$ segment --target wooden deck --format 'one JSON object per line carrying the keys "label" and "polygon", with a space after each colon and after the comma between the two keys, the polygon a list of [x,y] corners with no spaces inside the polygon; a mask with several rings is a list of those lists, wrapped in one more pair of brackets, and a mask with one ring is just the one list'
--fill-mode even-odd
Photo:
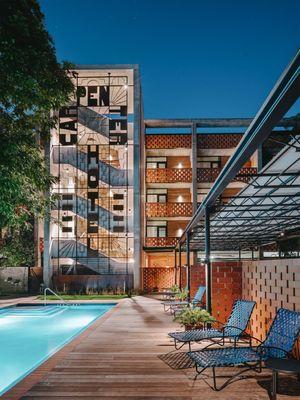
{"label": "wooden deck", "polygon": [[[144,297],[136,297],[121,302],[87,330],[2,397],[4,399],[53,399],[120,399],[201,400],[215,400],[219,399],[230,400],[268,400],[267,388],[270,382],[270,375],[267,371],[260,374],[252,374],[251,378],[233,383],[220,392],[213,392],[202,379],[194,382],[194,368],[177,369],[186,366],[186,359],[183,352],[169,353],[174,349],[166,333],[178,328],[170,316],[165,314],[159,301]],[[280,380],[281,386],[278,392],[285,391],[287,395],[278,394],[278,400],[289,399],[300,399],[300,386],[294,377],[283,376]],[[227,373],[232,371],[228,369],[221,372]]]}

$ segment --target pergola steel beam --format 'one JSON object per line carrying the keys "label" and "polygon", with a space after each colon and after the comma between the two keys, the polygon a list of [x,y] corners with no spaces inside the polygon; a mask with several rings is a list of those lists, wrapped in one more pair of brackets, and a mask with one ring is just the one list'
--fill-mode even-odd
{"label": "pergola steel beam", "polygon": [[212,207],[227,186],[236,176],[243,166],[246,160],[250,158],[259,145],[264,142],[275,127],[299,97],[300,89],[300,50],[290,63],[277,82],[243,136],[233,155],[231,156],[214,183],[204,200],[198,208],[179,240],[179,244],[186,239],[186,233],[192,230],[204,216],[206,207]]}

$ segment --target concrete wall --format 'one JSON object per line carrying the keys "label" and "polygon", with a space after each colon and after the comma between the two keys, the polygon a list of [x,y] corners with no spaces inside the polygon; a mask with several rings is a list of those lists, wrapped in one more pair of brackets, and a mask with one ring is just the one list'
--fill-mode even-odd
{"label": "concrete wall", "polygon": [[96,291],[100,289],[106,289],[110,288],[123,290],[127,285],[127,288],[132,289],[133,287],[133,275],[123,275],[125,274],[111,275],[107,274],[105,275],[59,275],[53,277],[53,284],[54,290],[61,291],[66,291],[72,293],[84,292],[91,291]]}
{"label": "concrete wall", "polygon": [[10,294],[27,293],[28,287],[28,268],[24,267],[6,267],[4,268],[0,268],[0,294]]}

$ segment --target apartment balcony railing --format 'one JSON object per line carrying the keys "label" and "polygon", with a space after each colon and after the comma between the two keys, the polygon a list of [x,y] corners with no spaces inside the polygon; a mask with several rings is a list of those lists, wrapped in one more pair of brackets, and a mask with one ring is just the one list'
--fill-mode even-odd
{"label": "apartment balcony railing", "polygon": [[159,168],[155,169],[146,169],[146,183],[169,183],[188,182],[192,182],[192,168]]}
{"label": "apartment balcony railing", "polygon": [[161,135],[146,135],[145,141],[146,143],[146,148],[149,149],[170,149],[187,148],[191,148],[191,135],[183,134],[178,134],[174,135],[164,134],[166,135],[159,134]]}
{"label": "apartment balcony railing", "polygon": [[192,203],[188,202],[184,202],[180,203],[146,203],[146,216],[149,217],[188,217],[192,216]]}
{"label": "apartment balcony railing", "polygon": [[145,240],[145,247],[172,247],[176,245],[178,240],[178,238],[174,237],[146,237]]}
{"label": "apartment balcony railing", "polygon": [[[214,182],[220,173],[222,169],[220,168],[198,168],[197,171],[197,182],[201,183],[202,182]],[[242,168],[239,172],[239,173],[234,180],[237,181],[248,182],[252,175],[258,174],[257,173],[257,168],[251,167],[247,168]]]}

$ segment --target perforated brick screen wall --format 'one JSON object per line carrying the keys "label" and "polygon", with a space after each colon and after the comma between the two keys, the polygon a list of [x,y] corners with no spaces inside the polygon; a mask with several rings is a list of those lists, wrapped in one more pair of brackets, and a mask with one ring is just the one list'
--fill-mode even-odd
{"label": "perforated brick screen wall", "polygon": [[161,134],[163,135],[146,135],[146,148],[149,149],[161,149],[182,148],[191,148],[191,135],[167,135]]}
{"label": "perforated brick screen wall", "polygon": [[[242,290],[242,275],[241,264],[237,262],[214,262],[212,266],[212,279],[213,315],[222,322],[226,320],[230,313],[233,303],[237,298],[241,298]],[[143,268],[143,288],[146,290],[152,290],[156,288],[160,289],[172,286],[175,281],[175,277],[174,268]],[[205,267],[201,265],[197,266],[193,266],[191,270],[191,296],[193,297],[200,285],[205,285]],[[186,286],[186,269],[182,268],[182,278],[183,286]]]}
{"label": "perforated brick screen wall", "polygon": [[242,137],[242,134],[204,134],[202,135],[198,135],[197,138],[197,147],[200,149],[216,149],[229,148],[233,148],[237,146]]}
{"label": "perforated brick screen wall", "polygon": [[[278,308],[282,307],[297,311],[300,311],[300,259],[285,259],[280,260],[269,260],[251,261],[243,262],[242,287],[242,291],[243,297],[253,300],[257,302],[251,320],[252,334],[262,340],[264,339],[267,331],[275,315]],[[299,349],[299,341],[295,351],[299,358],[300,354]]]}

